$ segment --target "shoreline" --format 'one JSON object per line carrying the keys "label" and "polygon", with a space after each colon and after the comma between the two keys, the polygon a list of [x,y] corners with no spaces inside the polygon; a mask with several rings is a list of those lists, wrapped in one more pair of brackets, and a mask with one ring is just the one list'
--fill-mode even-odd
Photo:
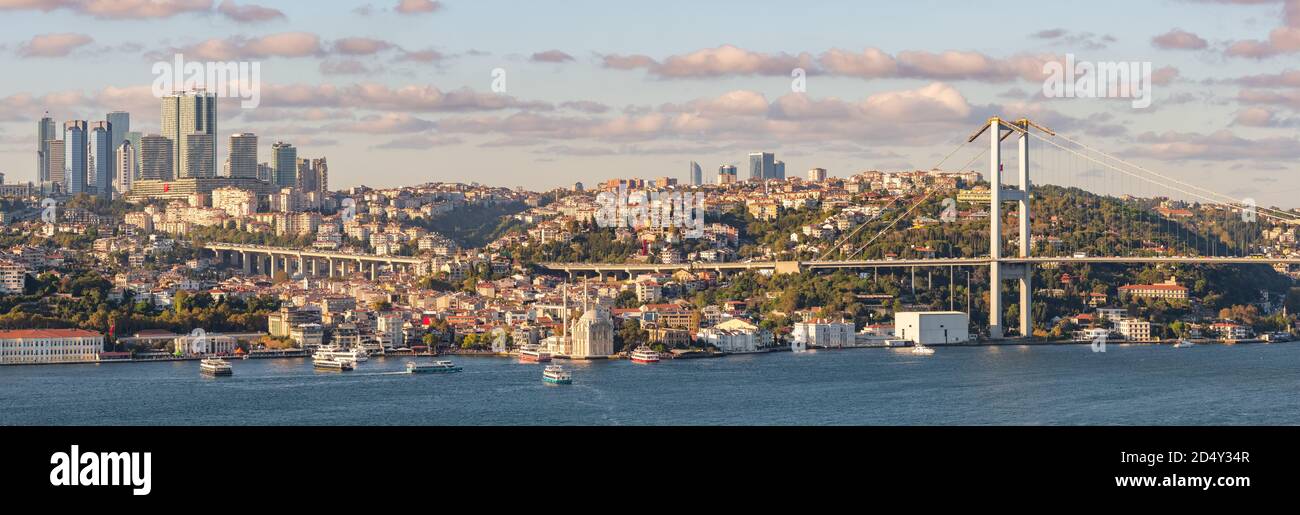
{"label": "shoreline", "polygon": [[[197,356],[187,357],[113,359],[101,360],[19,363],[0,363],[0,367],[15,366],[38,366],[104,364],[132,364],[200,361],[205,357]],[[1003,340],[949,344],[930,344],[926,346],[941,348],[1023,346],[1090,346],[1093,342]],[[732,353],[718,352],[699,352],[674,355],[670,352],[661,353],[661,361],[701,359],[711,359],[782,352],[793,352],[787,345],[749,352]],[[510,353],[475,352],[423,353],[405,352],[396,352],[378,355],[374,357],[429,357],[452,356],[474,358],[493,358],[516,359],[518,354]],[[1215,345],[1229,347],[1237,345],[1263,345],[1295,343],[1295,340],[1273,342],[1257,339],[1235,341],[1203,340],[1187,340],[1199,345]],[[221,357],[230,361],[284,359],[300,359],[312,357],[305,351],[286,351],[285,354],[261,356],[250,355],[246,358],[229,356]],[[836,351],[874,349],[910,349],[915,345],[901,346],[865,345],[838,347],[809,347],[805,351]],[[1132,342],[1120,340],[1106,343],[1117,346],[1173,346],[1178,340],[1147,342]],[[564,361],[628,361],[628,357],[616,354],[606,357],[577,359],[565,357],[553,358]]]}

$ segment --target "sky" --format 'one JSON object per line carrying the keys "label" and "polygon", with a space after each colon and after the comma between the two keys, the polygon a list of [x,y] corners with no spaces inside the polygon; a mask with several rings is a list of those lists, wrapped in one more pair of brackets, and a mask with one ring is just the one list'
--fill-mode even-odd
{"label": "sky", "polygon": [[[295,144],[300,157],[328,157],[332,189],[363,185],[379,188],[441,180],[542,189],[621,177],[687,177],[688,162],[698,161],[710,180],[722,164],[737,164],[745,178],[748,152],[774,151],[792,176],[818,166],[839,177],[867,170],[930,169],[991,116],[1029,117],[1063,134],[1177,179],[1232,196],[1288,208],[1300,206],[1300,0],[986,1],[678,1],[373,0],[368,2],[243,0],[0,0],[0,170],[9,182],[35,181],[36,122],[47,110],[55,120],[102,120],[109,110],[130,111],[133,131],[157,132],[160,108],[153,90],[156,62],[257,62],[261,95],[257,107],[243,107],[237,97],[219,100],[219,161],[224,159],[231,132],[258,133],[262,162],[276,140]],[[1085,62],[1150,63],[1153,78],[1151,106],[1139,109],[1128,99],[1048,98],[1043,91],[1043,65],[1068,55]],[[1069,182],[1064,169],[1040,175]],[[1094,189],[1124,190],[1123,184],[1097,183]]]}

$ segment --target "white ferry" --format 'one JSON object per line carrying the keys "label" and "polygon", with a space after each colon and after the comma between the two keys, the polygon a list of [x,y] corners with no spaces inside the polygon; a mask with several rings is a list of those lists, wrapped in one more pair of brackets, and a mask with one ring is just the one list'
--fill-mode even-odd
{"label": "white ferry", "polygon": [[521,362],[536,363],[550,362],[552,358],[550,354],[542,350],[540,346],[535,344],[530,344],[522,347],[519,352],[519,359]]}
{"label": "white ferry", "polygon": [[368,360],[369,354],[365,349],[358,347],[354,347],[350,349],[346,350],[330,346],[332,347],[323,347],[316,352],[317,355],[323,355],[330,358],[341,359],[357,362],[364,362]]}
{"label": "white ferry", "polygon": [[200,370],[202,374],[214,376],[229,376],[233,375],[233,368],[228,362],[220,358],[206,358],[201,361]]}
{"label": "white ferry", "polygon": [[647,346],[643,345],[638,347],[630,354],[630,358],[633,363],[649,364],[654,363],[658,363],[660,360],[660,354]]}
{"label": "white ferry", "polygon": [[317,352],[313,357],[313,366],[318,369],[326,370],[345,371],[349,371],[355,369],[355,361],[345,358],[337,357],[324,353]]}
{"label": "white ferry", "polygon": [[543,372],[543,381],[549,384],[558,384],[565,385],[572,384],[572,374],[559,365],[548,365]]}
{"label": "white ferry", "polygon": [[454,365],[451,361],[438,361],[431,363],[419,363],[412,361],[406,363],[407,373],[412,374],[435,373],[453,373],[462,371],[462,368]]}

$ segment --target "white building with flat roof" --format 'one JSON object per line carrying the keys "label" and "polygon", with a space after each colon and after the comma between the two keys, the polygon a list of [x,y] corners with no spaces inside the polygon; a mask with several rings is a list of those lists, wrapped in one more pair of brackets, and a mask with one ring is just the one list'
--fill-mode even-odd
{"label": "white building with flat roof", "polygon": [[958,312],[938,311],[940,312],[899,312],[895,314],[895,334],[898,338],[911,341],[916,344],[928,345],[933,344],[943,344],[964,343],[970,341],[969,330],[969,318],[966,313]]}

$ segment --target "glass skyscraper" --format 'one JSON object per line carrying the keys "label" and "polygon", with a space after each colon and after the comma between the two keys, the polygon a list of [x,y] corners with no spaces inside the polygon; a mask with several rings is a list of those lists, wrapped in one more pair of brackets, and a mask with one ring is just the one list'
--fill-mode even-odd
{"label": "glass skyscraper", "polygon": [[64,130],[64,171],[65,191],[73,195],[84,193],[86,189],[87,175],[87,153],[88,145],[87,141],[88,131],[87,122],[83,120],[65,121]]}
{"label": "glass skyscraper", "polygon": [[[50,116],[45,116],[38,123],[37,151],[38,155],[38,181],[42,188],[48,188],[54,182],[51,167],[52,155],[49,141],[58,139],[55,122]],[[57,174],[62,175],[61,168]],[[57,159],[60,163],[63,159]]]}
{"label": "glass skyscraper", "polygon": [[762,180],[775,178],[776,174],[774,154],[770,153],[762,152],[760,153],[753,153],[749,155],[750,169],[749,180]]}
{"label": "glass skyscraper", "polygon": [[271,165],[273,172],[274,183],[279,187],[297,187],[297,156],[296,149],[293,145],[282,142],[277,142],[272,146],[273,152]]}
{"label": "glass skyscraper", "polygon": [[87,150],[87,192],[92,192],[102,198],[112,199],[112,178],[116,169],[114,148],[111,144],[112,136],[112,127],[110,123],[105,121],[97,121],[90,127],[89,132]]}
{"label": "glass skyscraper", "polygon": [[[110,127],[110,140],[112,152],[116,153],[117,150],[125,139],[127,134],[130,130],[130,117],[129,113],[121,111],[115,111],[107,114],[106,119]],[[113,160],[113,167],[111,176],[115,178],[120,176],[119,162],[115,157]]]}
{"label": "glass skyscraper", "polygon": [[[216,138],[217,130],[216,99],[214,94],[203,91],[176,92],[161,99],[161,123],[162,135],[173,142],[174,170],[171,176],[177,178],[189,176],[190,170],[206,172],[201,163],[199,168],[192,167],[189,162],[190,134],[205,134],[211,137],[212,156],[218,155]],[[197,142],[198,148],[207,148],[203,142]],[[215,167],[212,174],[207,177],[215,176]],[[209,167],[216,166],[209,163]],[[206,155],[199,158],[205,159]]]}

